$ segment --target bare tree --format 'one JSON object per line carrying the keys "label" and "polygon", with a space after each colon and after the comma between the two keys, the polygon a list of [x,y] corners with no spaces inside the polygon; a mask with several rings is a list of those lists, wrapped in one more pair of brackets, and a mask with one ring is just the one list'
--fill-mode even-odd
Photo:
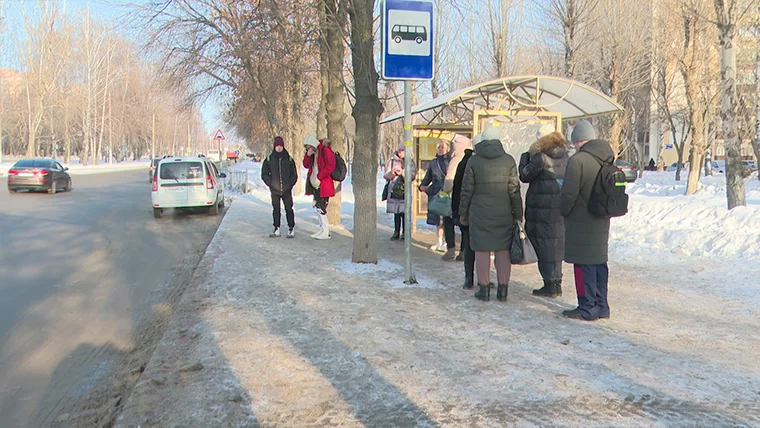
{"label": "bare tree", "polygon": [[582,51],[584,42],[588,40],[587,28],[599,0],[551,0],[547,3],[538,1],[538,7],[546,19],[544,32],[555,35],[563,50],[560,54],[563,58],[563,73],[565,77],[576,80],[580,60],[579,55]]}
{"label": "bare tree", "polygon": [[751,4],[751,0],[713,0],[717,19],[716,24],[718,29],[721,52],[721,110],[722,132],[726,154],[726,176],[727,204],[729,209],[746,205],[746,199],[742,174],[743,166],[741,159],[741,142],[737,135],[736,120],[737,92],[736,85],[736,49],[735,40],[737,33],[737,26],[742,20],[748,11]]}
{"label": "bare tree", "polygon": [[[755,117],[755,132],[753,142],[753,149],[758,166],[760,166],[760,5],[758,5],[757,16],[756,15],[757,21],[755,28],[755,34],[757,38],[757,46],[755,56],[756,67],[755,68]],[[758,172],[758,180],[760,180],[760,169]]]}
{"label": "bare tree", "polygon": [[352,259],[353,263],[377,263],[376,233],[377,229],[376,183],[377,177],[377,146],[378,120],[383,108],[378,95],[378,76],[375,65],[374,54],[374,33],[373,22],[374,0],[351,0],[347,7],[350,19],[350,35],[355,94],[356,99],[352,112],[356,125],[356,139],[354,153],[354,165],[352,179],[355,196],[354,219],[354,235]]}

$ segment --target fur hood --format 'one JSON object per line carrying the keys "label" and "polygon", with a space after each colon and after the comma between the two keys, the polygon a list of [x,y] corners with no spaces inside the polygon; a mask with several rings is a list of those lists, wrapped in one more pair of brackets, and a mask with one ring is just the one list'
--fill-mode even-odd
{"label": "fur hood", "polygon": [[560,132],[554,132],[539,139],[530,146],[529,153],[531,157],[539,153],[543,153],[551,158],[555,159],[563,157],[567,154],[567,142]]}

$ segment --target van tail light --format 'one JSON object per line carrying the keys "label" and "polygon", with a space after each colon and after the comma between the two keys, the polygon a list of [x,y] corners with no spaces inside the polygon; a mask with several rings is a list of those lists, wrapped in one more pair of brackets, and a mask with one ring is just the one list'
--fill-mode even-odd
{"label": "van tail light", "polygon": [[207,175],[206,178],[206,188],[212,190],[210,189],[214,189],[214,183],[212,177],[209,175]]}
{"label": "van tail light", "polygon": [[158,186],[157,177],[154,176],[152,182],[152,190],[153,192],[157,192],[158,190]]}

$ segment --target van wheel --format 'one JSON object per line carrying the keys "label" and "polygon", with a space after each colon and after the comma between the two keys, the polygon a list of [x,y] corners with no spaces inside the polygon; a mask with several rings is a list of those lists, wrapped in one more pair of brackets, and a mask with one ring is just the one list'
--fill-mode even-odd
{"label": "van wheel", "polygon": [[214,216],[215,216],[219,214],[219,205],[220,204],[216,203],[209,207],[209,215]]}
{"label": "van wheel", "polygon": [[159,208],[153,208],[153,214],[155,218],[162,218],[163,212],[163,210]]}

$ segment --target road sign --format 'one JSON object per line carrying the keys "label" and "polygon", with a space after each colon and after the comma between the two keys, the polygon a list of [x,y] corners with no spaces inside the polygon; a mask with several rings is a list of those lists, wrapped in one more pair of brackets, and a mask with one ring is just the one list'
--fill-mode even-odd
{"label": "road sign", "polygon": [[382,32],[381,46],[382,52],[382,78],[388,80],[431,80],[434,75],[435,35],[433,25],[435,18],[433,1],[403,0],[384,0],[381,8]]}
{"label": "road sign", "polygon": [[225,140],[225,137],[222,132],[221,129],[218,129],[215,134],[214,136],[214,140]]}

